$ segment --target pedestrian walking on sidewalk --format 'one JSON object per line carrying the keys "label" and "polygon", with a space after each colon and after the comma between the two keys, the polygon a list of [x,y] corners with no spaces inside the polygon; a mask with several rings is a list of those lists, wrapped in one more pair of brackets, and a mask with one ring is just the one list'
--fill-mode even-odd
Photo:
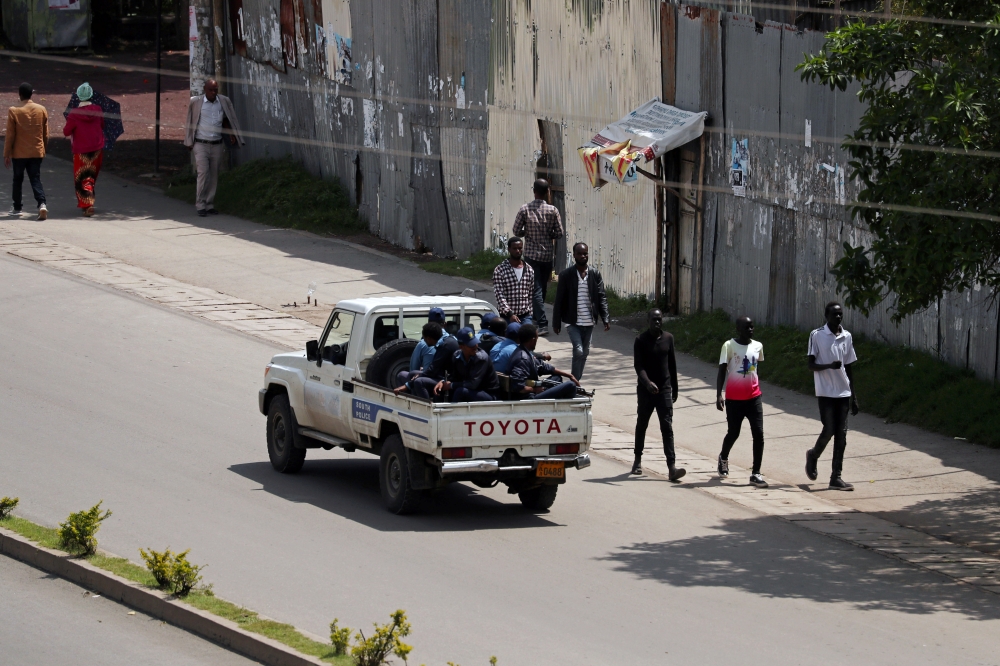
{"label": "pedestrian walking on sidewalk", "polygon": [[753,444],[753,464],[750,484],[758,488],[767,488],[768,484],[760,473],[764,446],[762,402],[757,369],[758,363],[764,360],[763,345],[752,339],[754,325],[751,317],[743,316],[736,320],[737,337],[726,341],[722,347],[717,382],[717,410],[726,412],[728,431],[723,441],[722,450],[718,458],[718,472],[720,477],[725,478],[729,475],[728,456],[739,435],[743,420],[749,420]]}
{"label": "pedestrian walking on sidewalk", "polygon": [[523,324],[532,323],[532,305],[531,300],[535,279],[532,267],[523,260],[523,239],[511,236],[507,243],[509,256],[494,269],[493,282],[497,307],[502,317],[509,322]]}
{"label": "pedestrian walking on sidewalk", "polygon": [[841,477],[845,450],[849,410],[852,415],[858,415],[859,407],[853,384],[852,365],[857,359],[851,334],[842,326],[843,308],[838,302],[829,302],[825,309],[826,324],[811,332],[808,345],[808,367],[814,374],[814,383],[823,429],[814,447],[806,452],[806,474],[811,481],[818,478],[817,462],[832,437],[834,441],[832,468],[829,486],[830,490],[853,491],[853,485],[843,481]]}
{"label": "pedestrian walking on sidewalk", "polygon": [[672,426],[672,406],[678,397],[678,385],[674,341],[672,334],[662,330],[662,312],[658,309],[649,310],[647,318],[648,328],[634,340],[634,367],[638,377],[637,397],[638,409],[635,433],[635,459],[631,474],[642,474],[641,462],[648,423],[654,410],[657,414],[671,481],[677,481],[687,473],[685,469],[675,467],[675,456]]}
{"label": "pedestrian walking on sidewalk", "polygon": [[96,180],[101,168],[105,143],[103,109],[91,103],[93,89],[86,81],[76,89],[80,105],[70,111],[63,130],[64,136],[72,137],[72,145],[74,176],[74,184],[79,208],[83,209],[83,215],[90,218],[94,213]]}
{"label": "pedestrian walking on sidewalk", "polygon": [[22,193],[24,176],[26,171],[38,208],[37,220],[44,220],[48,217],[45,195],[40,176],[40,169],[45,153],[48,136],[48,119],[47,110],[42,106],[32,101],[33,87],[28,83],[22,83],[19,87],[19,104],[9,108],[4,149],[4,164],[7,169],[13,168],[12,207],[8,213],[14,217],[20,217],[22,212]]}
{"label": "pedestrian walking on sidewalk", "polygon": [[540,336],[548,335],[548,323],[544,307],[547,293],[547,286],[552,276],[555,241],[564,235],[559,211],[548,202],[550,186],[546,179],[537,179],[533,185],[534,200],[523,205],[516,215],[513,228],[513,235],[526,238],[525,261],[531,266],[534,276],[534,287],[532,295],[532,315]]}
{"label": "pedestrian walking on sidewalk", "polygon": [[233,147],[244,144],[232,102],[227,96],[219,94],[219,86],[215,80],[208,79],[203,86],[204,94],[190,98],[186,124],[186,134],[184,143],[193,153],[197,175],[196,198],[196,211],[199,216],[215,215],[219,212],[214,207],[214,199],[217,188],[219,168],[224,154],[223,143],[226,138]]}
{"label": "pedestrian walking on sidewalk", "polygon": [[553,307],[553,318],[552,327],[555,334],[560,334],[562,322],[567,322],[567,332],[573,346],[572,375],[581,380],[588,355],[595,325],[599,316],[603,324],[605,332],[609,330],[609,309],[602,276],[597,270],[588,266],[589,250],[587,244],[580,242],[573,246],[574,265],[567,268],[559,274],[555,303]]}

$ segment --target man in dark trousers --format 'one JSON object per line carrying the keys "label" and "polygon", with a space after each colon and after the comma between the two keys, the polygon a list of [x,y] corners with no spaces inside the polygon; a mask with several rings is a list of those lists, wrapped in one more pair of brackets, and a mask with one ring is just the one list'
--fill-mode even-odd
{"label": "man in dark trousers", "polygon": [[459,351],[459,344],[454,336],[446,335],[442,332],[440,337],[436,342],[432,339],[425,340],[429,343],[434,342],[435,352],[432,360],[429,365],[424,368],[420,375],[393,390],[397,394],[408,391],[412,392],[415,396],[430,400],[431,393],[439,381],[444,379],[450,367],[452,357]]}
{"label": "man in dark trousers", "polygon": [[572,374],[579,380],[582,376],[589,351],[595,324],[599,316],[603,324],[605,332],[609,330],[609,309],[602,277],[598,271],[588,266],[589,248],[585,243],[579,242],[573,246],[574,265],[560,272],[553,312],[552,328],[556,334],[560,334],[562,322],[567,322],[567,331],[573,346]]}
{"label": "man in dark trousers", "polygon": [[500,390],[499,380],[489,356],[486,352],[478,348],[480,340],[472,327],[464,327],[457,332],[456,337],[460,349],[452,355],[448,368],[450,380],[442,379],[434,387],[433,392],[436,397],[443,390],[452,390],[451,402],[471,402],[496,400],[495,394]]}
{"label": "man in dark trousers", "polygon": [[535,278],[532,267],[523,260],[523,239],[512,236],[507,243],[509,257],[494,268],[493,283],[497,307],[501,316],[510,323],[531,323],[532,306],[531,301]]}
{"label": "man in dark trousers", "polygon": [[675,456],[672,427],[672,404],[678,399],[678,385],[673,335],[662,330],[662,313],[658,308],[648,312],[648,328],[637,337],[634,343],[634,367],[638,377],[637,397],[638,401],[638,411],[635,432],[635,459],[631,474],[642,474],[641,462],[647,426],[654,409],[657,414],[671,481],[679,481],[686,473],[685,469],[675,467]]}
{"label": "man in dark trousers", "polygon": [[728,456],[739,435],[744,418],[749,421],[753,444],[753,464],[750,483],[758,488],[768,488],[767,483],[760,472],[764,447],[762,402],[757,369],[758,363],[764,360],[762,343],[752,339],[754,327],[751,317],[743,316],[736,320],[737,337],[727,340],[722,347],[717,382],[717,410],[726,412],[728,428],[718,460],[718,472],[720,477],[725,478],[729,475]]}
{"label": "man in dark trousers", "polygon": [[564,234],[559,210],[548,202],[550,185],[545,179],[537,179],[533,185],[534,200],[523,205],[515,217],[513,234],[526,239],[525,259],[532,268],[535,282],[533,293],[533,321],[538,327],[538,334],[544,336],[548,334],[548,324],[544,307],[548,283],[552,274],[555,245],[555,240],[562,238]]}
{"label": "man in dark trousers", "polygon": [[818,402],[823,429],[814,447],[806,452],[806,474],[811,481],[818,478],[817,462],[832,437],[834,441],[832,469],[829,486],[830,490],[853,491],[853,485],[842,480],[841,476],[846,445],[848,414],[858,415],[859,407],[853,386],[853,375],[851,366],[857,359],[851,334],[842,327],[843,309],[840,303],[832,302],[825,307],[826,324],[811,332],[808,345],[808,367],[814,374],[814,387]]}
{"label": "man in dark trousers", "polygon": [[[561,370],[538,358],[534,353],[538,338],[537,330],[534,325],[529,324],[519,327],[518,334],[519,345],[510,356],[509,366],[510,386],[511,393],[518,394],[535,399],[573,399],[576,394],[576,387],[580,384],[573,375]],[[569,380],[547,389],[537,385],[539,375],[554,375],[561,376]]]}

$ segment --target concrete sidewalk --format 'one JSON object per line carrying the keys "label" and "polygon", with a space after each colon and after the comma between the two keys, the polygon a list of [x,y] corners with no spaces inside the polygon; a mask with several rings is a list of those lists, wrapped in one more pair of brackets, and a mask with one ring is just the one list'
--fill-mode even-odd
{"label": "concrete sidewalk", "polygon": [[[198,218],[191,207],[154,191],[103,175],[98,184],[97,217],[87,220],[76,215],[69,164],[47,158],[43,168],[51,213],[45,223],[29,219],[1,221],[0,228],[9,234],[28,233],[93,251],[179,282],[219,292],[234,299],[321,325],[335,302],[348,297],[459,293],[470,286],[483,288],[466,280],[427,273],[408,261],[359,246],[296,231],[270,228],[228,216]],[[853,494],[826,491],[829,452],[820,463],[820,482],[809,483],[804,473],[804,453],[819,432],[817,409],[812,397],[764,385],[766,446],[763,472],[774,484],[842,507],[865,512],[944,540],[997,556],[1000,547],[1000,451],[955,440],[863,414],[852,418],[844,476],[858,488]],[[628,460],[635,415],[635,378],[630,357],[634,332],[616,326],[609,332],[597,331],[583,383],[597,390],[594,419],[614,427],[613,457]],[[726,428],[723,414],[715,410],[715,367],[683,354],[678,358],[682,393],[675,407],[675,437],[678,445],[706,460],[716,458]],[[569,340],[563,335],[544,340],[539,346],[552,353],[557,366],[570,368]],[[747,430],[730,456],[733,464],[746,469],[750,464],[750,438]],[[303,307],[308,283],[316,281],[319,306]],[[655,425],[648,436],[647,451],[660,448]],[[744,487],[748,479],[734,477],[726,485]],[[9,179],[0,183],[1,196],[9,197]],[[710,468],[698,474],[711,476]]]}

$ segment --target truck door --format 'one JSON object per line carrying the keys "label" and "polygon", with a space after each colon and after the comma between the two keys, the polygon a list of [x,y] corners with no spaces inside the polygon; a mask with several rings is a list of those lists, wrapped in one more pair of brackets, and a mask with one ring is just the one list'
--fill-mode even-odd
{"label": "truck door", "polygon": [[315,428],[325,433],[347,439],[352,438],[347,416],[350,412],[350,394],[345,391],[345,384],[350,382],[353,372],[345,366],[350,344],[361,344],[360,335],[353,336],[356,318],[355,313],[335,309],[319,341],[320,359],[310,366],[305,385],[305,404]]}

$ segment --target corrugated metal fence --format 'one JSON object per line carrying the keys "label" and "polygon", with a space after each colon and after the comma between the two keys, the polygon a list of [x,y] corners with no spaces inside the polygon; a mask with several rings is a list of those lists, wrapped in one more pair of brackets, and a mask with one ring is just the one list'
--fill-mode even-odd
{"label": "corrugated metal fence", "polygon": [[[847,176],[847,154],[839,146],[844,136],[855,129],[862,110],[854,88],[842,93],[802,81],[794,66],[823,48],[824,33],[771,22],[760,23],[751,16],[677,5],[676,10],[676,106],[711,112],[707,141],[700,287],[695,280],[688,300],[694,308],[721,308],[733,315],[747,314],[759,321],[808,329],[822,324],[824,303],[838,298],[831,268],[842,255],[843,242],[864,243],[866,232],[850,218],[843,203],[856,197],[857,187]],[[845,324],[853,331],[884,341],[928,351],[955,365],[972,369],[983,379],[996,379],[998,346],[997,309],[985,291],[949,294],[935,307],[895,325],[884,307],[868,317],[849,311]],[[750,172],[746,197],[734,196],[728,181],[734,143],[747,140]],[[706,65],[721,61],[718,71]]]}

